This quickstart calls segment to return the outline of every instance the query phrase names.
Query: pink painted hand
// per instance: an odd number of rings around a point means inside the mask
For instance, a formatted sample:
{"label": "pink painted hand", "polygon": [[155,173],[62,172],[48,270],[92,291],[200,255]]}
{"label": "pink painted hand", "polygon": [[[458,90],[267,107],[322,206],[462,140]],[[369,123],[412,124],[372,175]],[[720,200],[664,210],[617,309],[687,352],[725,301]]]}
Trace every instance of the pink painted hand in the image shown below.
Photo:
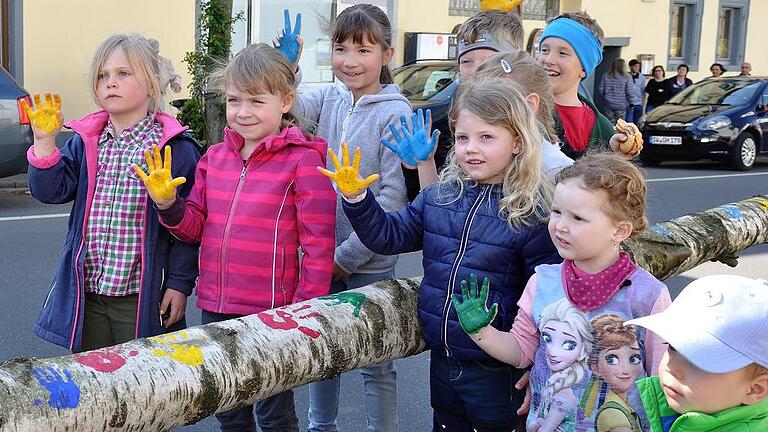
{"label": "pink painted hand", "polygon": [[378,174],[371,175],[364,179],[360,177],[359,172],[361,153],[360,149],[356,147],[354,159],[350,166],[348,147],[347,143],[342,143],[342,163],[340,164],[336,155],[330,147],[328,152],[336,170],[336,172],[329,171],[321,167],[317,167],[319,172],[328,177],[336,183],[340,192],[347,198],[351,199],[356,197],[363,193],[367,187],[379,178]]}
{"label": "pink painted hand", "polygon": [[45,102],[43,103],[39,93],[33,94],[34,104],[34,108],[29,105],[25,99],[21,99],[22,106],[30,120],[35,138],[37,140],[54,137],[59,133],[62,126],[61,99],[58,93],[45,92]]}
{"label": "pink painted hand", "polygon": [[151,199],[155,202],[158,208],[163,209],[167,209],[172,205],[176,198],[176,188],[187,181],[185,177],[172,178],[171,171],[172,163],[171,150],[169,146],[166,146],[164,152],[164,161],[161,157],[159,149],[156,145],[152,145],[152,153],[148,150],[144,152],[148,168],[148,173],[146,173],[136,164],[132,165],[134,170],[144,183]]}

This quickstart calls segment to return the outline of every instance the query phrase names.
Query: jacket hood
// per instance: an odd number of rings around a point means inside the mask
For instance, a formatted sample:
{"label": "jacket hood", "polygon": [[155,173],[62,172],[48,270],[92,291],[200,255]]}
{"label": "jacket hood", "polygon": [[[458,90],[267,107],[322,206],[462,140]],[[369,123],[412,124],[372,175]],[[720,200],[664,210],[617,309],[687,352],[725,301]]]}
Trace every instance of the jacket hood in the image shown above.
{"label": "jacket hood", "polygon": [[[306,147],[317,151],[321,156],[324,162],[327,149],[327,145],[326,141],[319,137],[307,135],[300,127],[291,126],[285,128],[277,134],[266,137],[259,145],[264,147],[265,151],[272,153],[276,153],[290,145]],[[224,131],[224,141],[228,147],[237,152],[244,146],[244,138],[239,134],[233,130],[227,127]]]}
{"label": "jacket hood", "polygon": [[411,107],[410,102],[400,93],[399,86],[395,84],[383,84],[380,92],[376,94],[368,94],[361,97],[357,102],[353,102],[352,92],[341,82],[336,82],[335,87],[344,100],[351,105],[353,105],[358,108],[361,108],[367,105],[389,101],[400,101],[407,106],[410,111]]}
{"label": "jacket hood", "polygon": [[[72,120],[64,123],[65,126],[70,128],[81,136],[91,138],[99,136],[105,128],[110,115],[105,111],[101,110],[87,115],[79,119]],[[187,130],[188,128],[180,124],[176,118],[162,111],[155,112],[156,121],[161,124],[163,131],[163,135],[160,142],[160,148],[169,140]]]}

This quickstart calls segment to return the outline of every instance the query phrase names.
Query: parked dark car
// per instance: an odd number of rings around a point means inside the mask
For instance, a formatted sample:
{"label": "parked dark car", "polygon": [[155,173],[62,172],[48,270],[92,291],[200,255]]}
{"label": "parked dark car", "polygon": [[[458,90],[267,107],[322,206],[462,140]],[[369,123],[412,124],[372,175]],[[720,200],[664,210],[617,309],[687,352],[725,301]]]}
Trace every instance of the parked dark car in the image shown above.
{"label": "parked dark car", "polygon": [[645,145],[640,156],[645,165],[652,166],[664,161],[709,159],[729,162],[734,169],[745,170],[752,168],[758,155],[768,153],[768,80],[764,77],[722,77],[706,79],[691,86],[644,116],[639,125],[645,138]]}
{"label": "parked dark car", "polygon": [[26,150],[33,144],[33,137],[28,117],[22,108],[20,101],[25,98],[30,103],[29,95],[4,69],[0,67],[0,177],[5,177],[25,172],[27,168]]}

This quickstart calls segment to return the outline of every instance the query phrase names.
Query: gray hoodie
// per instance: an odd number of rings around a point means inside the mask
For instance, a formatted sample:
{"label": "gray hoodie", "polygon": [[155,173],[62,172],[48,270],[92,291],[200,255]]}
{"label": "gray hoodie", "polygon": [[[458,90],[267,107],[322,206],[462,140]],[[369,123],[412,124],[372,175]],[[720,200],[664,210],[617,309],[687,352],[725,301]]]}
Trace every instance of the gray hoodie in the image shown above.
{"label": "gray hoodie", "polygon": [[[409,101],[399,93],[399,86],[392,84],[384,85],[379,94],[363,96],[354,104],[352,94],[342,83],[314,88],[300,94],[293,111],[300,116],[317,123],[316,135],[326,140],[341,160],[341,141],[348,142],[351,159],[356,146],[361,149],[360,175],[364,178],[373,174],[380,174],[380,178],[368,188],[385,211],[392,212],[401,209],[407,201],[405,184],[399,157],[379,142],[383,138],[394,141],[387,125],[392,122],[398,122],[401,115],[410,116],[412,111]],[[347,273],[382,273],[394,268],[398,256],[386,256],[374,254],[362,244],[342,210],[341,196],[337,196],[335,263]],[[328,170],[336,171],[332,161],[328,158]]]}

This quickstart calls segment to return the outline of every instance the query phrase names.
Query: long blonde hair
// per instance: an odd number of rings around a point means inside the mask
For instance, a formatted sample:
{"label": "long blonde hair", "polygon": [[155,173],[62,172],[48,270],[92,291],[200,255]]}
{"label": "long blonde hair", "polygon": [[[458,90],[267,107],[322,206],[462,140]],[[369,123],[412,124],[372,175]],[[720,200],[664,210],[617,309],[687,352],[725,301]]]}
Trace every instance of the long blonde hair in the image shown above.
{"label": "long blonde hair", "polygon": [[493,54],[485,59],[476,70],[473,79],[484,79],[499,78],[510,79],[525,88],[526,94],[535,93],[539,96],[539,106],[536,116],[545,138],[552,143],[556,143],[559,139],[555,130],[553,114],[555,107],[554,98],[549,78],[544,67],[529,54],[522,51]]}
{"label": "long blonde hair", "polygon": [[92,60],[90,68],[91,90],[94,101],[98,104],[97,87],[101,70],[106,62],[116,49],[122,48],[134,73],[138,77],[144,79],[149,89],[150,95],[149,112],[159,111],[162,107],[163,102],[160,90],[158,57],[148,40],[139,34],[116,34],[109,37],[99,45]]}
{"label": "long blonde hair", "polygon": [[[453,132],[460,112],[466,111],[476,116],[488,124],[502,127],[521,139],[521,152],[513,157],[505,169],[502,185],[503,197],[499,204],[499,215],[507,220],[511,226],[534,225],[547,219],[554,186],[545,176],[541,166],[541,149],[542,137],[532,110],[525,98],[525,92],[520,86],[510,81],[488,80],[472,80],[462,83],[459,87],[449,113],[449,124]],[[439,200],[446,190],[450,191],[449,200],[441,204],[447,204],[457,200],[463,195],[466,183],[477,184],[458,163],[455,156],[455,151],[451,151],[445,169],[441,172],[438,187]]]}
{"label": "long blonde hair", "polygon": [[546,382],[542,394],[542,407],[548,406],[559,391],[570,387],[584,379],[588,368],[589,357],[593,350],[594,338],[591,324],[587,316],[570,303],[567,299],[563,298],[557,302],[549,305],[543,309],[539,323],[539,330],[541,334],[547,322],[552,321],[567,323],[582,338],[582,343],[578,358],[573,364],[560,371],[552,373]]}

